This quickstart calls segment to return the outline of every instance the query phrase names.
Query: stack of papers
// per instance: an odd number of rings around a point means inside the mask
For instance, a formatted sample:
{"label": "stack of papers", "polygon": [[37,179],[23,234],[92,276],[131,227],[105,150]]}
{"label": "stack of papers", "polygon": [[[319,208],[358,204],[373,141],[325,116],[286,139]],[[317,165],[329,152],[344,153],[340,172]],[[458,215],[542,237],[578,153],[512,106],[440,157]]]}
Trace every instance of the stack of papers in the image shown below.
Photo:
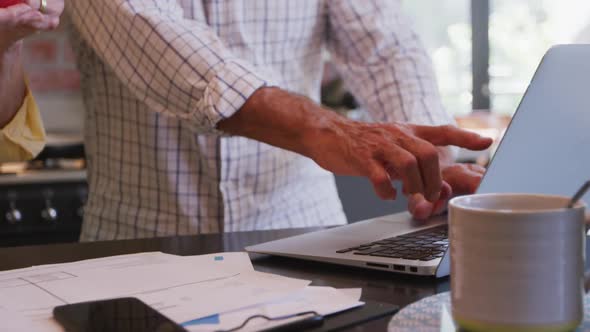
{"label": "stack of papers", "polygon": [[[255,271],[246,253],[224,253],[195,256],[180,256],[153,252],[94,259],[62,264],[45,265],[0,272],[0,332],[20,330],[35,331],[64,331],[52,317],[52,309],[56,306],[70,303],[120,297],[137,297],[162,313],[191,331],[205,331],[231,329],[242,324],[248,317],[259,314],[275,317],[309,311],[315,311],[322,315],[328,315],[362,305],[360,289],[348,289],[340,290],[329,287],[311,287],[310,281],[290,278]],[[268,321],[257,319],[248,323],[242,331],[252,331],[284,324],[288,321]]]}

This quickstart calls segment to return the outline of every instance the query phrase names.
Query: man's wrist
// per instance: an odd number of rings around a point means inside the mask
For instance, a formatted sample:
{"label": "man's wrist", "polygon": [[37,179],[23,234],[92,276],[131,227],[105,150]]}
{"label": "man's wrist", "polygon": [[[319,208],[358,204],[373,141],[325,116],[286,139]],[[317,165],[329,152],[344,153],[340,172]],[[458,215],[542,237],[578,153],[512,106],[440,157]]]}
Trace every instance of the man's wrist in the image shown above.
{"label": "man's wrist", "polygon": [[311,112],[313,115],[309,117],[304,126],[302,125],[300,142],[303,150],[301,153],[315,160],[318,153],[323,153],[327,147],[335,147],[345,139],[347,128],[354,125],[354,121],[347,118],[331,110],[323,108],[316,104],[317,109]]}
{"label": "man's wrist", "polygon": [[263,87],[254,92],[248,99],[241,109],[230,117],[219,122],[217,128],[230,134],[247,137],[295,152],[309,157],[317,143],[316,139],[328,125],[329,117],[338,115],[319,106],[309,98],[274,87]]}

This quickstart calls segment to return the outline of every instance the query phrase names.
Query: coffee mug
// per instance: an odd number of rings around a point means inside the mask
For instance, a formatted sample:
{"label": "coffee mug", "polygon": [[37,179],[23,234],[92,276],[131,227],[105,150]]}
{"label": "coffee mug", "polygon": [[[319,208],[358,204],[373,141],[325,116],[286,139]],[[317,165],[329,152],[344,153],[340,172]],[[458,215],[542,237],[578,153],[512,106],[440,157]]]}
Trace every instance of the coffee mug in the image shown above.
{"label": "coffee mug", "polygon": [[453,198],[449,205],[449,232],[451,263],[451,297],[453,318],[461,328],[476,331],[569,331],[575,329],[583,318],[585,233],[584,219],[585,205],[580,202],[567,209],[569,197],[561,196],[526,194],[478,194]]}

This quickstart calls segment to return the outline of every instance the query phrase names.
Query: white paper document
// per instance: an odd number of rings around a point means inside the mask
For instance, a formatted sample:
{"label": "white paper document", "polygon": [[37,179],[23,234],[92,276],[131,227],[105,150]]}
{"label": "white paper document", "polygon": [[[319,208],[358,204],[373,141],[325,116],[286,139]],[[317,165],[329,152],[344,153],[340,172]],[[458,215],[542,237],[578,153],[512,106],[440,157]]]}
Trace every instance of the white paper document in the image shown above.
{"label": "white paper document", "polygon": [[25,331],[34,331],[33,323],[20,313],[3,308],[0,308],[0,332],[12,332],[21,330]]}
{"label": "white paper document", "polygon": [[[340,290],[329,287],[307,287],[286,297],[273,301],[222,313],[214,321],[216,325],[203,323],[195,325],[193,324],[184,324],[185,328],[192,332],[200,332],[211,331],[213,325],[217,329],[224,330],[228,330],[241,325],[247,319],[252,316],[262,314],[267,316],[273,318],[311,311],[314,311],[320,315],[325,316],[336,313],[363,305],[364,303],[359,301],[361,294],[361,289],[352,289]],[[248,323],[241,331],[258,331],[309,317],[289,319],[274,321],[270,321],[263,319],[255,319]]]}
{"label": "white paper document", "polygon": [[[128,296],[137,297],[176,322],[181,323],[217,314],[220,319],[217,324],[193,324],[186,327],[200,331],[217,330],[235,323],[249,312],[260,311],[272,314],[293,313],[313,305],[316,312],[335,312],[359,305],[360,289],[359,294],[322,287],[308,287],[310,281],[290,278],[255,271],[246,253],[224,253],[195,256],[180,256],[152,252],[93,259],[70,263],[46,265],[0,272],[0,332],[24,330],[35,331],[62,331],[61,327],[52,319],[52,309],[56,306],[70,303]],[[9,315],[16,318],[7,323],[1,319]]]}

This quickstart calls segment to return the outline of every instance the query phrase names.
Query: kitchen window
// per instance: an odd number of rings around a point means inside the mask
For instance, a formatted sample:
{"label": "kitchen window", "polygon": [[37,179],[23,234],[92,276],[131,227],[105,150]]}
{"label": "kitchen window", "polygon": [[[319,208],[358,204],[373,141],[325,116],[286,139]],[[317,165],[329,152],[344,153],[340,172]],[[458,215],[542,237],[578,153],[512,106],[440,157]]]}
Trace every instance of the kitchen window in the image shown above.
{"label": "kitchen window", "polygon": [[470,0],[416,1],[406,0],[402,3],[408,15],[413,19],[415,26],[432,58],[444,104],[449,111],[457,116],[465,115],[474,110],[488,110],[499,115],[512,116],[543,55],[552,45],[564,43],[590,43],[590,2],[578,0]]}

